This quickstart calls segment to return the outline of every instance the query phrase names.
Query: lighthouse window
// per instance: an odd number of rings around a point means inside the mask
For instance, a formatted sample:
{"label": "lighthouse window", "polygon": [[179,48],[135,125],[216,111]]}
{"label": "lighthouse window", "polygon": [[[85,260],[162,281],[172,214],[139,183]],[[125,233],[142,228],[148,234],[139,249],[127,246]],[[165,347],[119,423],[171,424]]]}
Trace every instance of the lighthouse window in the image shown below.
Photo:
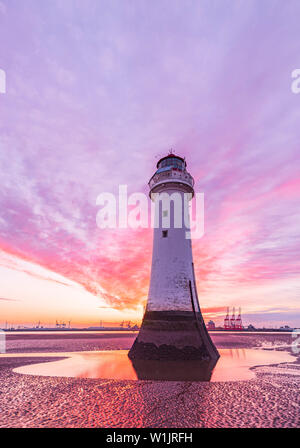
{"label": "lighthouse window", "polygon": [[168,216],[168,212],[169,211],[165,210],[163,212],[163,217],[167,217]]}
{"label": "lighthouse window", "polygon": [[168,235],[168,231],[167,230],[163,230],[162,232],[162,236],[163,238],[167,238]]}

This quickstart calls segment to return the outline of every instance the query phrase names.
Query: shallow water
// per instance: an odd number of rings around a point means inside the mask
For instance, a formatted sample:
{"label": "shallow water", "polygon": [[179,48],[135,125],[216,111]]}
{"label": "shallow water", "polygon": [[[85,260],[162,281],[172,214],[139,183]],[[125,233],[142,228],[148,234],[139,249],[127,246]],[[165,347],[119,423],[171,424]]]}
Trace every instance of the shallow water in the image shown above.
{"label": "shallow water", "polygon": [[[249,380],[255,378],[255,373],[251,368],[258,366],[263,366],[295,361],[294,357],[286,352],[252,349],[243,349],[219,349],[220,357],[216,364],[196,361],[185,361],[181,362],[173,361],[136,361],[132,362],[128,357],[128,351],[123,350],[63,353],[63,357],[68,355],[67,359],[24,366],[14,369],[15,373],[34,375],[62,377],[68,377],[102,379],[128,380],[187,381],[206,381],[217,382]],[[49,356],[49,354],[39,353],[39,356]]]}

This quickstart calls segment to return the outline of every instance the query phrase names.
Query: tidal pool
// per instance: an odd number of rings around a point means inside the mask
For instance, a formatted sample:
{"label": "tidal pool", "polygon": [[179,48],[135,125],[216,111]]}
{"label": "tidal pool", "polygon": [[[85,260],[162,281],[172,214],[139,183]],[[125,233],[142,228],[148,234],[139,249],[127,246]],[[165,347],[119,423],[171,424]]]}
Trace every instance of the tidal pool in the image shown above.
{"label": "tidal pool", "polygon": [[[89,378],[96,379],[176,381],[206,381],[217,382],[249,380],[256,377],[252,368],[258,366],[265,366],[282,363],[292,362],[296,359],[287,352],[271,350],[247,349],[219,349],[220,357],[217,362],[183,361],[131,361],[128,357],[128,351],[121,350],[63,353],[63,356],[69,356],[65,359],[29,365],[16,368],[14,372],[21,374],[61,377]],[[45,353],[38,353],[39,357],[50,355]],[[33,357],[31,352],[27,357]],[[56,357],[62,354],[57,353]]]}

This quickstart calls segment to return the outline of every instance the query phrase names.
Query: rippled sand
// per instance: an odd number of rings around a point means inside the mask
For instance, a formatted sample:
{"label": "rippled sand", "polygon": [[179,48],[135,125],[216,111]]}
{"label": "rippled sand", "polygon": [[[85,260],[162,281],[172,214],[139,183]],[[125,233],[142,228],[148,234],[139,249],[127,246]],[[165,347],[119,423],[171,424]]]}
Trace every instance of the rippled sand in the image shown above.
{"label": "rippled sand", "polygon": [[[299,406],[300,362],[296,357],[294,363],[255,367],[256,378],[250,381],[213,383],[209,383],[99,380],[89,379],[44,377],[19,374],[12,372],[13,368],[27,364],[61,359],[58,352],[56,358],[16,358],[0,358],[0,427],[151,427],[155,428],[172,427],[299,427]],[[76,350],[129,349],[135,335],[122,335],[97,338],[77,335],[75,339],[35,339],[8,339],[8,352],[36,351],[46,341],[51,352],[70,351],[70,345]],[[216,345],[226,348],[245,347],[263,347],[287,350],[287,346],[291,343],[291,336],[286,334],[274,335],[232,334],[213,334]]]}

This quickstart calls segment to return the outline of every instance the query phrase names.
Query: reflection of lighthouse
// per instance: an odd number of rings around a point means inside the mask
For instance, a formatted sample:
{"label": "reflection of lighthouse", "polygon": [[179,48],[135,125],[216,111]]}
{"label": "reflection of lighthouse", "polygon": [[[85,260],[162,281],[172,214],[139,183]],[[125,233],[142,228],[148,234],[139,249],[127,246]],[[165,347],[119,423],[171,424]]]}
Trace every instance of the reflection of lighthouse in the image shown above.
{"label": "reflection of lighthouse", "polygon": [[[129,353],[131,359],[217,359],[219,355],[207,332],[199,306],[195,279],[191,241],[185,237],[190,231],[187,196],[190,200],[194,193],[194,180],[186,169],[186,163],[184,159],[173,154],[169,155],[160,159],[157,165],[157,170],[150,180],[149,185],[151,198],[155,204],[155,220],[157,224],[154,230],[152,265],[150,286],[147,305],[140,332]],[[179,198],[182,205],[178,212],[176,205]],[[162,196],[169,198],[168,207]],[[182,225],[177,225],[181,218]]]}

